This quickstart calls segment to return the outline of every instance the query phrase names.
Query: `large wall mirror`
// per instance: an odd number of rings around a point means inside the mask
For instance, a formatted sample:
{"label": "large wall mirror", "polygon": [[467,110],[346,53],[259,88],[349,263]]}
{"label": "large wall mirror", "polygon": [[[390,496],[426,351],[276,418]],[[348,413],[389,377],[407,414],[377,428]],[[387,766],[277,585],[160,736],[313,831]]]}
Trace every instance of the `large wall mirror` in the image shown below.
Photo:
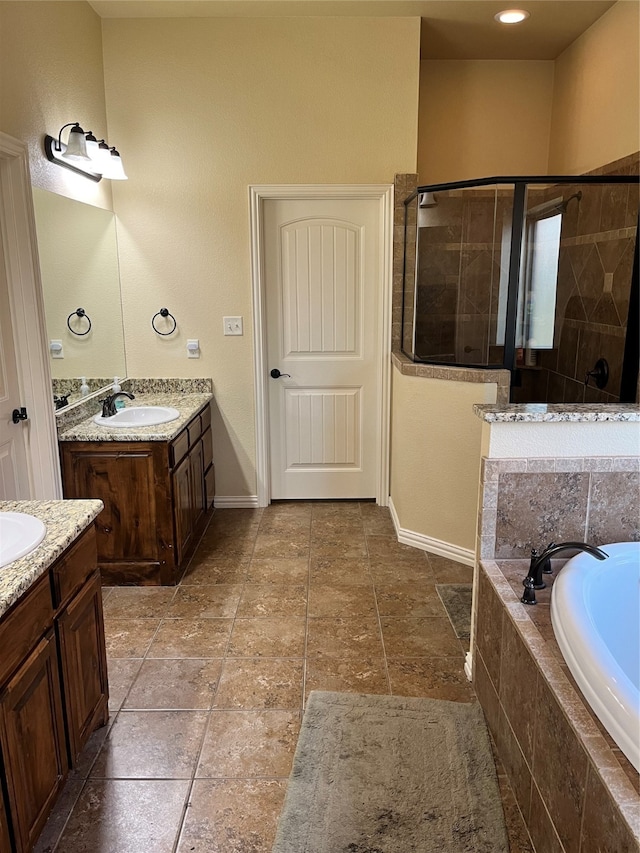
{"label": "large wall mirror", "polygon": [[[90,394],[112,383],[114,376],[126,378],[126,367],[115,217],[113,212],[34,187],[33,193],[39,256],[44,297],[47,334],[50,350],[50,361],[54,397],[68,397],[69,404],[81,399],[82,378],[86,378]],[[77,309],[83,309],[85,316],[76,314]]]}

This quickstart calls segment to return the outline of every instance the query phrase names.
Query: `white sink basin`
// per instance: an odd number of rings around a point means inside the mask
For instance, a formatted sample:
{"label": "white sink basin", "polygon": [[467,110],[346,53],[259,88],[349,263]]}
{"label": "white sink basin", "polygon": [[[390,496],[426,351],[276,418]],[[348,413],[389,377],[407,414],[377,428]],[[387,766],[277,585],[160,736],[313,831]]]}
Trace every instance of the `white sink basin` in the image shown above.
{"label": "white sink basin", "polygon": [[40,519],[24,513],[14,512],[0,512],[0,568],[27,555],[41,543],[46,533],[46,526]]}
{"label": "white sink basin", "polygon": [[178,418],[180,414],[176,408],[160,406],[138,406],[119,410],[115,415],[105,418],[97,414],[93,419],[96,424],[111,428],[129,428],[158,425],[172,421]]}

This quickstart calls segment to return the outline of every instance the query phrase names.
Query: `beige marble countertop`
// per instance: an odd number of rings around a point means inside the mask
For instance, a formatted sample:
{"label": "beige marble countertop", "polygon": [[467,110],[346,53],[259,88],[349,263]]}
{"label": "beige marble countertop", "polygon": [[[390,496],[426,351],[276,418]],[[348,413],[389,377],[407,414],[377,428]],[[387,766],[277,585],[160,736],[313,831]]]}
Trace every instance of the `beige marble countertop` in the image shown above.
{"label": "beige marble countertop", "polygon": [[7,565],[0,569],[0,616],[8,610],[91,523],[103,509],[102,500],[92,499],[88,500],[13,501],[0,501],[0,512],[19,512],[32,515],[40,519],[46,526],[47,530],[44,540],[36,549],[26,556]]}
{"label": "beige marble countertop", "polygon": [[136,394],[135,399],[131,401],[125,398],[127,407],[151,405],[174,407],[181,414],[178,419],[160,425],[131,428],[110,428],[97,425],[93,420],[93,415],[75,425],[61,431],[58,436],[59,441],[170,441],[178,434],[193,416],[214,397],[211,393],[153,393],[149,394]]}
{"label": "beige marble countertop", "polygon": [[560,403],[562,404],[526,403],[522,404],[495,405],[483,404],[474,404],[474,413],[481,419],[490,423],[503,423],[526,422],[530,423],[543,422],[640,422],[640,407],[634,404]]}

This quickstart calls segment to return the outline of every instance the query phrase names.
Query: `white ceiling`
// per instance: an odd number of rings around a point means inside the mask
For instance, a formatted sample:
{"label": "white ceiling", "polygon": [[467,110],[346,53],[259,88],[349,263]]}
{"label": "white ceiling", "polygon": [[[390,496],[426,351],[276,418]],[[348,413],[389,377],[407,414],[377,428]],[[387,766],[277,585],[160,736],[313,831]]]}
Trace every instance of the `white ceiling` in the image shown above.
{"label": "white ceiling", "polygon": [[[421,17],[422,21],[421,55],[423,59],[554,59],[613,5],[614,0],[482,0],[89,0],[90,4],[101,17],[216,17],[341,16]],[[493,17],[499,10],[513,7],[527,9],[531,17],[523,24],[508,26],[498,24]],[[621,0],[621,2],[638,2],[638,0]]]}

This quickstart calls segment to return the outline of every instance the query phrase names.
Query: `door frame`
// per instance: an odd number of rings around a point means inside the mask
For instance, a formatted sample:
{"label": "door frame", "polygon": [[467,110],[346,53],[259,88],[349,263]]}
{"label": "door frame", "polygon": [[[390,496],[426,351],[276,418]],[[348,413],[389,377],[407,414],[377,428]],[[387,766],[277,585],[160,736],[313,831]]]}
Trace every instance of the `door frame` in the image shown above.
{"label": "door frame", "polygon": [[249,185],[250,221],[251,274],[252,281],[256,446],[257,502],[258,507],[268,506],[271,501],[269,402],[267,383],[266,279],[264,265],[264,201],[270,199],[312,200],[331,199],[378,200],[380,215],[380,270],[381,288],[376,335],[376,375],[379,392],[380,409],[376,432],[376,503],[387,507],[389,496],[391,342],[391,311],[393,244],[393,186],[382,184],[353,185],[349,184],[303,185]]}
{"label": "door frame", "polygon": [[46,337],[44,305],[36,237],[27,144],[0,131],[0,237],[3,247],[15,351],[18,365],[18,374],[21,396],[20,405],[26,406],[30,416],[28,424],[29,436],[26,446],[31,498],[39,500],[62,499],[62,490]]}

